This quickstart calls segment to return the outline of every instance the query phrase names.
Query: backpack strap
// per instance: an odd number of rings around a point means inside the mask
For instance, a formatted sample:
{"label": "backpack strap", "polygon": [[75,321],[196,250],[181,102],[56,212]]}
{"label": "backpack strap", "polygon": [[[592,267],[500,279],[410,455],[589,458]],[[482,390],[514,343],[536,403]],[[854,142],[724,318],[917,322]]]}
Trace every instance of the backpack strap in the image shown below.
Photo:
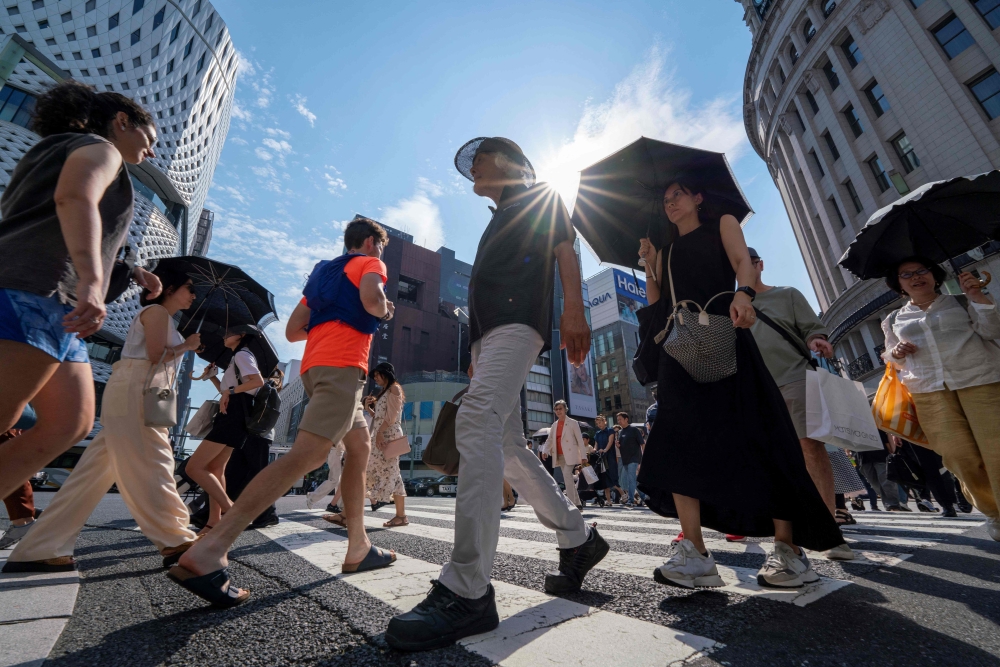
{"label": "backpack strap", "polygon": [[805,357],[807,361],[814,370],[818,367],[818,362],[813,358],[811,353],[804,349],[800,340],[796,338],[789,332],[756,307],[754,307],[754,310],[760,320],[769,326],[782,336],[788,343]]}

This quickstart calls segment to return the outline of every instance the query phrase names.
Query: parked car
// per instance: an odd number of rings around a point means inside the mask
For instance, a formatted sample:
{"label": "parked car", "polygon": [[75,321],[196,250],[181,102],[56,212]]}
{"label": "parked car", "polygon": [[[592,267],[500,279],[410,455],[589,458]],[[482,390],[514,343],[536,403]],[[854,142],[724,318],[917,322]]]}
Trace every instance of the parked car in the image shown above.
{"label": "parked car", "polygon": [[40,490],[46,488],[48,477],[48,473],[43,470],[38,472],[29,479],[30,483],[33,490]]}
{"label": "parked car", "polygon": [[414,481],[419,482],[413,486],[414,495],[431,496],[439,495],[446,496],[455,496],[457,493],[457,476],[442,476],[436,479],[426,478]]}

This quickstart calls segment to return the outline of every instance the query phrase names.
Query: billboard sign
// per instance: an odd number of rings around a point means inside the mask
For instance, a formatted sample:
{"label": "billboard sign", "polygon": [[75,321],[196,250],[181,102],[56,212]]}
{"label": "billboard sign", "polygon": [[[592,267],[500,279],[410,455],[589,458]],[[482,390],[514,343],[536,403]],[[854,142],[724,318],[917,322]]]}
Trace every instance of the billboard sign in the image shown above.
{"label": "billboard sign", "polygon": [[566,370],[566,376],[569,380],[568,394],[569,412],[575,417],[595,418],[597,414],[597,408],[594,378],[592,374],[593,366],[592,353],[588,353],[584,363],[577,367],[572,366],[569,362],[565,352],[563,352],[563,358]]}

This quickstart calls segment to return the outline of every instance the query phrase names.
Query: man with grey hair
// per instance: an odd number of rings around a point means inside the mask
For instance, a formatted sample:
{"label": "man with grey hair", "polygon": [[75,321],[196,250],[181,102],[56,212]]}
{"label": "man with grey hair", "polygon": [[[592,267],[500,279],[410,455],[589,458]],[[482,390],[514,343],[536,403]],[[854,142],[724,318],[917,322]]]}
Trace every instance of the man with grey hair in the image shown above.
{"label": "man with grey hair", "polygon": [[574,248],[575,232],[559,195],[546,185],[534,183],[534,170],[517,145],[506,138],[475,138],[457,151],[455,167],[474,183],[473,192],[496,203],[492,218],[481,239],[472,272],[469,289],[470,339],[474,374],[456,418],[456,444],[462,458],[455,512],[455,542],[452,555],[424,602],[391,620],[384,639],[397,650],[428,650],[448,645],[464,637],[491,631],[499,625],[494,588],[489,581],[499,536],[503,478],[507,479],[532,508],[543,525],[556,531],[560,555],[558,570],[545,575],[545,591],[556,595],[579,590],[586,573],[608,553],[609,546],[561,491],[536,456],[526,448],[519,406],[521,388],[539,354],[551,348],[554,283],[557,262],[565,300],[559,328],[562,346],[574,366],[583,363],[590,349],[590,331],[585,318],[580,271]]}

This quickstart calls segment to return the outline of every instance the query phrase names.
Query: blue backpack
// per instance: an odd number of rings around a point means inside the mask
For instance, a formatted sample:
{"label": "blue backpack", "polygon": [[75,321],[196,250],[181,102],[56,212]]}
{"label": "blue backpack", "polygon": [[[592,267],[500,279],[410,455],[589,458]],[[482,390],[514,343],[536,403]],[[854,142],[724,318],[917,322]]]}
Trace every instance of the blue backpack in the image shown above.
{"label": "blue backpack", "polygon": [[361,300],[359,288],[354,285],[344,272],[347,263],[353,258],[366,256],[359,253],[349,253],[332,260],[323,260],[317,263],[310,276],[303,291],[308,306],[311,311],[307,331],[320,324],[330,321],[340,321],[363,333],[374,334],[378,329],[380,320],[366,311]]}

